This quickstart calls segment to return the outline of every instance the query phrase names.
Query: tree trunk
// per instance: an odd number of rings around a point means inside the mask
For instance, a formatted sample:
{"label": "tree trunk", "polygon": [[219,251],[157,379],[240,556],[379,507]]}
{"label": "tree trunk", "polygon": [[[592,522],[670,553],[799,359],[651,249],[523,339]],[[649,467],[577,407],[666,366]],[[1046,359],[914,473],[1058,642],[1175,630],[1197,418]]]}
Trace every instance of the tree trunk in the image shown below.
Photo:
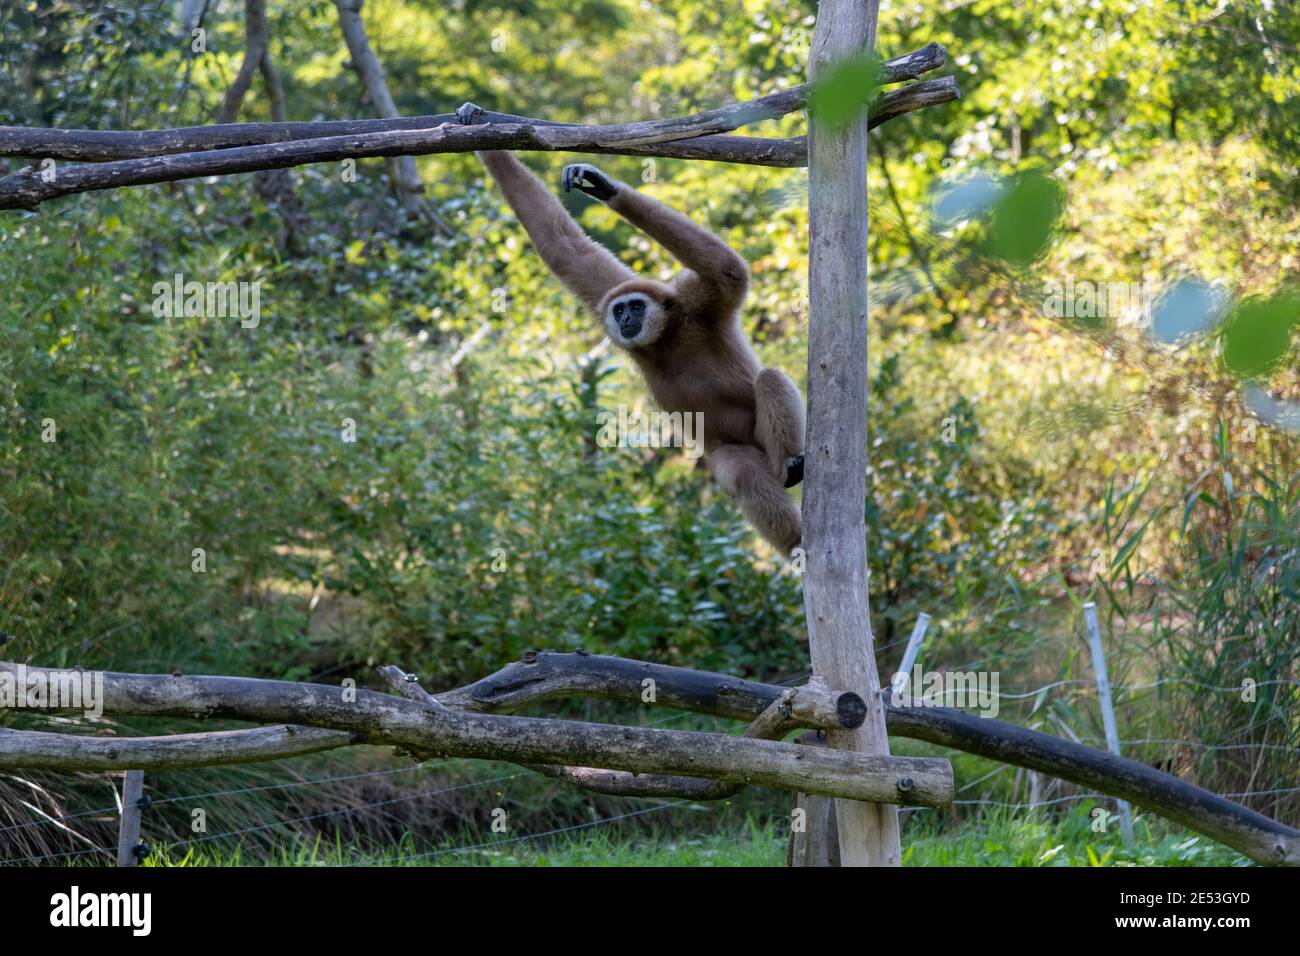
{"label": "tree trunk", "polygon": [[[803,546],[808,558],[803,583],[813,671],[830,685],[858,692],[868,704],[867,720],[856,730],[829,733],[831,747],[873,755],[889,754],[884,711],[873,651],[868,601],[865,508],[867,449],[867,118],[865,110],[856,121],[835,130],[810,119],[808,140],[810,245],[809,406],[803,510]],[[810,52],[809,79],[813,83],[835,63],[873,49],[879,0],[822,0]],[[837,824],[840,862],[846,866],[899,865],[900,851],[897,811],[893,806],[837,799],[833,817]],[[820,831],[807,833],[807,862],[834,858],[825,844],[835,838],[827,812],[809,812],[809,820],[823,821]]]}

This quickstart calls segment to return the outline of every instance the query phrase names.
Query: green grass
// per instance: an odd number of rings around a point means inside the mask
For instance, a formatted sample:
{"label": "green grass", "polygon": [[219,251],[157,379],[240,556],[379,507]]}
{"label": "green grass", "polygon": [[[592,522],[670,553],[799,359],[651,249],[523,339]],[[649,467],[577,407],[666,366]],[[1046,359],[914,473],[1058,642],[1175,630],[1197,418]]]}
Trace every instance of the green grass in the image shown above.
{"label": "green grass", "polygon": [[[785,836],[768,823],[750,822],[736,832],[667,837],[654,831],[630,839],[613,828],[577,830],[539,840],[503,834],[496,843],[468,833],[437,847],[418,847],[409,839],[389,848],[364,848],[319,840],[247,854],[238,847],[159,848],[145,864],[157,866],[528,866],[743,866],[779,866],[785,864]],[[1091,830],[1091,803],[1085,802],[1068,815],[1055,817],[992,808],[952,830],[936,818],[913,821],[904,834],[904,865],[911,866],[1217,866],[1250,865],[1244,857],[1201,836],[1172,832],[1160,820],[1143,815],[1136,817],[1134,847],[1125,848],[1117,832],[1095,833]]]}

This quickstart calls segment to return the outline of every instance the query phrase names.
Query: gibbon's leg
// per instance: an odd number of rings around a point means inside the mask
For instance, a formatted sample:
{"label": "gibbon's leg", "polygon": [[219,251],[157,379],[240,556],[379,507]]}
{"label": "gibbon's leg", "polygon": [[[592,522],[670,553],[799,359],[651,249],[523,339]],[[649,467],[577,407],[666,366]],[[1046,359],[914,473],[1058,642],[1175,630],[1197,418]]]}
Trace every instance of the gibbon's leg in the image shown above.
{"label": "gibbon's leg", "polygon": [[755,434],[766,453],[769,472],[787,488],[795,486],[802,480],[805,427],[804,403],[797,387],[786,374],[776,368],[763,368],[755,381],[756,419]]}
{"label": "gibbon's leg", "polygon": [[784,555],[788,556],[801,540],[801,518],[799,510],[789,495],[769,472],[763,451],[752,445],[725,444],[718,447],[709,455],[714,477],[720,487],[737,501],[746,517],[760,533]]}
{"label": "gibbon's leg", "polygon": [[589,237],[573,219],[552,192],[509,151],[484,151],[477,154],[498,185],[532,241],[538,253],[554,275],[593,312],[610,289],[637,276],[620,262],[611,252]]}
{"label": "gibbon's leg", "polygon": [[749,277],[749,264],[712,232],[662,203],[605,174],[590,164],[573,164],[565,168],[562,183],[565,192],[575,188],[599,199],[665,248],[698,278],[702,295],[724,314],[739,306],[746,293]]}

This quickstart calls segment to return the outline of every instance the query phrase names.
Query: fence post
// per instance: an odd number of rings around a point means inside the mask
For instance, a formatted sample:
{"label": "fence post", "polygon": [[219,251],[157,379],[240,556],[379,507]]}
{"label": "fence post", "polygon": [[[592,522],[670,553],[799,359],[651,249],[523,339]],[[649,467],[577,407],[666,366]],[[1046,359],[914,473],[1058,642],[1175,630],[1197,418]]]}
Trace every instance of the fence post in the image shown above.
{"label": "fence post", "polygon": [[[893,693],[900,693],[918,657],[920,649],[931,619],[927,613],[921,611],[917,620],[904,652],[899,669],[895,674],[891,682]],[[919,692],[913,687],[912,696],[920,696]]]}
{"label": "fence post", "polygon": [[[1095,603],[1090,601],[1083,606],[1088,633],[1108,750],[1117,757],[1121,754],[1110,686],[1102,644]],[[1126,845],[1131,847],[1133,840],[1131,809],[1127,801],[1117,800],[1123,838]]]}
{"label": "fence post", "polygon": [[129,770],[126,774],[123,786],[121,816],[117,860],[117,867],[135,867],[138,863],[136,849],[140,842],[141,824],[141,801],[143,797],[143,771]]}

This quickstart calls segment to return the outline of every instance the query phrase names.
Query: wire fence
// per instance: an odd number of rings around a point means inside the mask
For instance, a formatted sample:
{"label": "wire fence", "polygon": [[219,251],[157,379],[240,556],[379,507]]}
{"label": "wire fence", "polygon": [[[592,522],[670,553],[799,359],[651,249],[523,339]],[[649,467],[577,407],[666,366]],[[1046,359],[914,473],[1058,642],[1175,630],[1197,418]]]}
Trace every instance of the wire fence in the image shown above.
{"label": "wire fence", "polygon": [[[183,851],[199,845],[228,841],[236,845],[249,835],[277,831],[420,800],[507,783],[526,777],[541,777],[533,771],[523,770],[487,778],[424,788],[400,796],[362,802],[213,833],[158,840],[159,844]],[[677,799],[579,823],[457,846],[402,853],[399,860],[404,863],[497,849],[594,829],[679,808],[694,801]],[[215,790],[150,799],[150,808],[302,788],[318,788],[360,780],[398,777],[431,768],[419,765]],[[989,798],[960,798],[962,794],[1017,768],[1003,764],[960,786],[952,806],[964,808],[994,808],[1017,811],[1031,811],[1084,801],[1113,804],[1114,798],[1098,792],[1078,792],[1046,799],[1014,801]],[[117,853],[117,846],[93,845],[71,849],[1,858],[0,866],[58,862],[64,864],[102,853],[111,861]],[[0,828],[0,835],[30,828],[55,825],[90,817],[120,812],[117,805],[55,817],[41,818]],[[1225,793],[1219,795],[1231,799],[1300,793],[1300,786]],[[451,759],[432,768],[441,772],[468,761]],[[344,865],[362,866],[383,864],[383,859],[369,859]],[[903,812],[912,814],[935,810],[929,807],[906,807]]]}
{"label": "wire fence", "polygon": [[[432,769],[443,777],[439,784],[376,800],[350,800],[346,805],[208,833],[167,838],[155,833],[157,843],[182,851],[199,845],[239,845],[249,836],[299,828],[330,820],[340,820],[419,801],[539,776],[531,770],[454,783],[446,771],[472,762],[464,759],[414,765],[217,789],[188,794],[151,797],[150,808],[299,790],[317,790],[362,781],[386,781]],[[1279,726],[1284,739],[1295,736],[1293,707],[1262,716],[1254,713],[1239,727],[1218,730],[1214,741],[1165,736],[1126,736],[1116,740],[1123,753],[1169,770],[1174,760],[1193,754],[1251,761],[1269,753],[1284,761],[1300,759],[1300,746],[1257,739],[1264,727]],[[1030,812],[1086,801],[1114,804],[1115,798],[1097,792],[1058,792],[1071,784],[1002,763],[959,786],[953,807]],[[1024,710],[1012,717],[1045,717],[1054,700],[1076,719],[1067,722],[1058,712],[1049,715],[1057,731],[1077,742],[1101,748],[1107,746],[1106,737],[1075,725],[1096,719],[1099,693],[1096,677],[1063,677],[1024,689],[1005,690],[980,687],[980,695]],[[116,846],[100,846],[69,824],[118,817],[121,803],[63,814],[52,814],[26,803],[34,818],[0,826],[0,847],[47,827],[88,845],[41,853],[24,853],[0,859],[0,865],[77,861],[98,854],[116,855]],[[401,862],[476,853],[581,832],[673,810],[693,801],[665,801],[588,821],[457,846],[401,853]],[[1203,693],[1240,695],[1250,688],[1298,688],[1300,680],[1275,678],[1234,686],[1169,675],[1154,680],[1109,685],[1116,702],[1121,708],[1140,704],[1149,692],[1168,687]],[[1300,786],[1266,786],[1219,793],[1228,800],[1288,799],[1300,793]],[[674,712],[646,723],[656,727],[693,715]],[[964,672],[999,659],[999,653],[954,671]],[[808,675],[796,674],[780,682],[788,686],[804,682]],[[904,808],[909,815],[934,808]],[[962,751],[940,747],[955,759]],[[1030,799],[1014,799],[1027,787]],[[1015,780],[1008,785],[1006,776],[1014,771]],[[373,865],[373,860],[346,865]]]}
{"label": "wire fence", "polygon": [[[423,789],[396,797],[351,803],[342,807],[209,834],[158,841],[162,844],[182,848],[225,840],[236,842],[246,836],[348,815],[358,815],[378,809],[432,797],[504,783],[526,777],[541,777],[535,771],[521,770],[513,773],[451,785]],[[399,776],[432,769],[429,764],[422,764],[308,779],[228,788],[189,794],[150,798],[148,807],[159,807],[171,804],[194,804],[202,801],[303,788],[323,788],[333,784]],[[453,847],[403,855],[403,859],[421,859],[535,840],[585,830],[670,809],[689,802],[684,800],[665,803],[579,824],[461,847]],[[0,843],[4,835],[47,826],[63,827],[67,822],[120,813],[120,803],[56,816],[39,813],[37,819],[0,827]],[[116,858],[117,846],[92,845],[79,848],[1,858],[0,866],[59,861],[65,863],[98,853]],[[647,722],[651,727],[692,716],[686,713],[675,713]],[[467,759],[451,759],[434,765],[440,771],[473,762]]]}

